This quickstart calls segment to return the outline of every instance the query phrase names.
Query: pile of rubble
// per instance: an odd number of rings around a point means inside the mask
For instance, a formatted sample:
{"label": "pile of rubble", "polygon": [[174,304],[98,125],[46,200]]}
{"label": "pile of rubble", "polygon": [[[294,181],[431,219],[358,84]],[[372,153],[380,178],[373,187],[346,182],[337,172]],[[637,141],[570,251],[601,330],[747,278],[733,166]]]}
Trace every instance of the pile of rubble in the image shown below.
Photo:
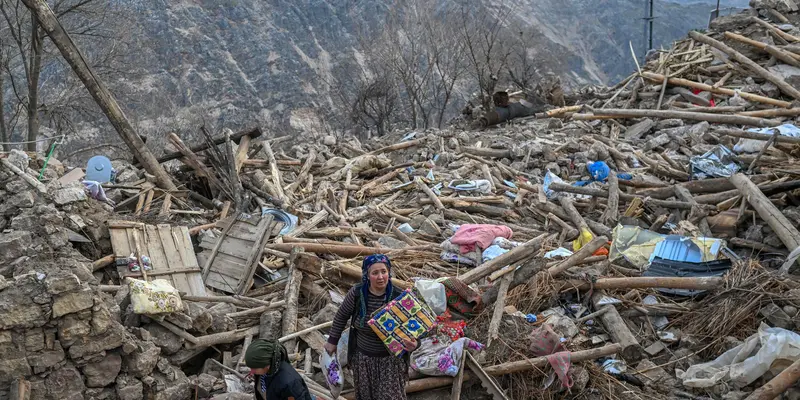
{"label": "pile of rubble", "polygon": [[[793,0],[753,1],[755,9],[713,21],[711,33],[690,32],[690,38],[654,55],[632,76],[613,88],[589,88],[565,96],[567,105],[520,118],[492,118],[483,130],[449,129],[395,133],[364,144],[352,137],[298,142],[289,137],[264,138],[259,128],[226,133],[190,147],[173,133],[169,141],[176,151],[158,159],[169,171],[179,190],[160,189],[155,178],[129,164],[95,158],[86,170],[15,150],[0,159],[0,399],[127,399],[252,398],[242,351],[255,337],[280,338],[316,396],[330,398],[317,359],[323,350],[324,334],[347,289],[360,280],[362,256],[384,252],[393,259],[395,286],[411,289],[419,279],[434,280],[462,300],[439,316],[441,326],[488,346],[454,375],[415,368],[407,389],[413,398],[531,398],[538,397],[767,399],[780,393],[798,397],[800,279],[796,278],[800,241],[800,163],[796,159],[800,133],[793,119],[799,116],[800,34],[792,23],[800,18]],[[132,286],[163,281],[180,296],[179,306],[166,312],[144,312],[136,307]],[[515,116],[504,102],[497,105],[496,115]],[[549,340],[556,344],[546,352],[534,344]],[[549,365],[565,367],[557,379]],[[348,384],[341,396],[353,398]]]}

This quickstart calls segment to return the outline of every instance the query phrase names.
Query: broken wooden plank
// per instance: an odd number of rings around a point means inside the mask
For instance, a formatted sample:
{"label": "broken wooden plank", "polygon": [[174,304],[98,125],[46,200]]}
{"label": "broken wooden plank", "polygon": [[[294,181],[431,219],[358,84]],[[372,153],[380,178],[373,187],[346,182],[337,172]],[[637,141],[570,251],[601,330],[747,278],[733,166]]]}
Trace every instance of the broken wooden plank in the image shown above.
{"label": "broken wooden plank", "polygon": [[[730,178],[731,182],[736,186],[750,205],[756,210],[763,220],[769,224],[790,252],[800,247],[800,232],[772,202],[763,194],[759,188],[748,179],[746,175],[739,173],[734,175]],[[781,268],[780,272],[787,275],[789,268]]]}

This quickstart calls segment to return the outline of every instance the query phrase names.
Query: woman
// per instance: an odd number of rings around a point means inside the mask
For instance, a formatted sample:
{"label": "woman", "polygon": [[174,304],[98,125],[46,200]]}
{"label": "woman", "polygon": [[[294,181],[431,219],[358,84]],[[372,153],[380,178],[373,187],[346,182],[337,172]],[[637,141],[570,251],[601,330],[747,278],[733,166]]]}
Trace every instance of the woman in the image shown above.
{"label": "woman", "polygon": [[[408,380],[408,356],[400,358],[389,353],[383,343],[373,331],[367,323],[373,313],[393,299],[401,295],[402,291],[394,288],[391,282],[391,263],[387,256],[379,254],[366,257],[362,264],[362,282],[349,290],[334,319],[325,348],[331,355],[336,352],[338,342],[349,318],[351,325],[349,340],[348,363],[354,372],[356,396],[356,400],[406,400],[405,385]],[[417,340],[408,340],[403,343],[406,351],[410,352],[416,349],[418,345]]]}
{"label": "woman", "polygon": [[245,351],[245,362],[255,376],[255,400],[313,400],[304,380],[288,361],[287,351],[284,346],[276,340],[272,341],[257,339]]}

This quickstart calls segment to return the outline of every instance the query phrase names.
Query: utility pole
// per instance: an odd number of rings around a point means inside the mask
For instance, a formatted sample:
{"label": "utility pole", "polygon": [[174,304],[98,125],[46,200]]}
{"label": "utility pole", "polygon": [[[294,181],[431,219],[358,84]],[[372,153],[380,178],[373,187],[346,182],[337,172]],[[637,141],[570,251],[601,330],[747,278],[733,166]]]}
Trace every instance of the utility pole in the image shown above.
{"label": "utility pole", "polygon": [[645,3],[645,10],[643,19],[645,23],[643,31],[644,31],[643,45],[645,46],[644,52],[646,55],[649,50],[653,49],[653,22],[655,18],[654,15],[654,0],[647,0],[647,3]]}

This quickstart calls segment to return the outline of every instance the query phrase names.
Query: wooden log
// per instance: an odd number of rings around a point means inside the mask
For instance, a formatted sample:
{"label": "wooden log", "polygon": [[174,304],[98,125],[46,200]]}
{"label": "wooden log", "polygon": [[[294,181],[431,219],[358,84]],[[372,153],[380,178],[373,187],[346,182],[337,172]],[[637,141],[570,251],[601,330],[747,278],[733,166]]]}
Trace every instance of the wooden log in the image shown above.
{"label": "wooden log", "polygon": [[[484,368],[485,372],[492,376],[498,376],[544,368],[549,365],[547,357],[543,356],[519,361],[509,362]],[[622,350],[622,346],[616,344],[612,344],[598,348],[570,353],[570,362],[575,363],[592,360],[616,354]],[[431,377],[421,379],[411,380],[406,385],[406,393],[411,393],[448,386],[452,385],[454,378],[450,377]],[[464,373],[464,381],[471,379],[476,379],[473,373]]]}
{"label": "wooden log", "polygon": [[285,300],[280,301],[274,302],[267,306],[261,306],[247,310],[240,311],[228,314],[231,318],[244,317],[244,316],[257,315],[261,314],[266,311],[283,307],[287,304]]}
{"label": "wooden log", "polygon": [[[324,264],[326,265],[325,269],[339,272],[351,278],[352,280],[357,281],[361,281],[361,268],[355,267],[351,265],[345,264]],[[401,289],[410,289],[413,285],[409,282],[400,279],[392,278],[392,285],[393,285]],[[321,270],[320,275],[325,272]]]}
{"label": "wooden log", "polygon": [[[689,216],[690,221],[694,220],[697,213],[701,213],[699,205],[685,187],[677,185],[674,187],[675,193],[677,197],[693,206]],[[711,229],[704,213],[699,219],[700,219],[698,228],[703,235],[707,237],[712,237]]]}
{"label": "wooden log", "polygon": [[0,163],[22,179],[41,194],[46,194],[47,190],[44,184],[43,184],[26,173],[16,166],[10,163],[7,158],[0,158]]}
{"label": "wooden log", "polygon": [[285,191],[292,195],[305,181],[308,177],[309,172],[317,154],[315,149],[311,149],[307,158],[302,167],[300,172],[297,177],[296,180],[289,185],[288,186]]}
{"label": "wooden log", "polygon": [[615,225],[619,219],[619,194],[620,196],[618,179],[615,171],[610,171],[608,178],[608,182],[609,190],[608,201],[606,210],[601,218],[601,222],[611,225]]}
{"label": "wooden log", "polygon": [[[731,182],[738,188],[744,198],[758,213],[764,221],[768,223],[790,252],[800,247],[800,232],[770,201],[757,186],[744,175],[739,173],[734,175],[730,178]],[[780,268],[780,274],[787,274],[791,265]]]}
{"label": "wooden log", "polygon": [[[588,195],[598,197],[607,198],[609,194],[606,190],[575,186],[559,183],[552,183],[550,186],[550,190]],[[693,206],[692,203],[681,201],[670,201],[653,199],[652,198],[646,200],[647,203],[657,206],[667,208],[674,208],[686,210],[691,210]],[[626,201],[630,201],[636,198],[640,198],[644,201],[645,197],[620,193],[619,198]],[[707,206],[701,206],[702,209],[715,210],[715,207]]]}
{"label": "wooden log", "polygon": [[591,231],[583,217],[577,210],[574,205],[573,201],[569,198],[564,196],[559,197],[559,202],[569,218],[569,219],[579,231],[579,235],[585,230]]}
{"label": "wooden log", "polygon": [[235,168],[237,173],[240,172],[244,163],[247,158],[247,156],[251,141],[251,136],[244,136],[241,140],[238,147],[235,158]]}
{"label": "wooden log", "polygon": [[366,154],[370,155],[376,155],[388,152],[405,149],[417,146],[423,144],[428,140],[426,138],[422,138],[410,141],[402,142],[395,144],[382,147]]}
{"label": "wooden log", "polygon": [[781,78],[767,70],[737,51],[721,42],[714,39],[697,31],[690,31],[689,36],[695,40],[713,47],[721,51],[736,61],[744,65],[751,71],[755,73],[762,78],[771,82],[777,86],[782,92],[797,100],[800,100],[800,92]]}
{"label": "wooden log", "polygon": [[773,144],[778,136],[780,136],[780,130],[775,129],[769,140],[764,145],[758,153],[754,160],[750,164],[746,172],[749,176],[753,171],[757,165],[759,161]]}
{"label": "wooden log", "polygon": [[317,213],[310,219],[300,224],[290,231],[283,236],[290,237],[297,237],[302,235],[306,232],[313,229],[320,223],[326,219],[329,215],[329,212],[325,210],[322,210]]}
{"label": "wooden log", "polygon": [[476,156],[480,157],[501,158],[513,158],[511,150],[507,149],[497,149],[477,147],[463,147],[462,152]]}
{"label": "wooden log", "polygon": [[262,141],[262,151],[266,157],[270,164],[270,175],[278,197],[285,207],[291,207],[291,201],[284,191],[283,186],[282,179],[275,156],[269,141]]}
{"label": "wooden log", "polygon": [[59,50],[69,65],[85,86],[97,104],[107,117],[125,143],[147,172],[155,176],[157,185],[161,188],[168,191],[176,191],[177,188],[168,175],[134,129],[114,97],[104,84],[94,72],[79,48],[61,24],[54,13],[45,0],[24,0],[23,2]]}
{"label": "wooden log", "polygon": [[[334,321],[331,321],[320,324],[295,332],[290,333],[285,335],[278,339],[279,341],[283,343],[296,338],[301,337],[313,332],[331,327]],[[321,350],[320,348],[316,350]]]}
{"label": "wooden log", "polygon": [[183,155],[182,161],[194,170],[197,176],[206,178],[213,187],[218,190],[223,191],[225,187],[217,177],[215,173],[206,167],[204,163],[199,158],[175,133],[171,133],[168,135],[170,143]]}
{"label": "wooden log", "polygon": [[622,318],[619,313],[613,305],[599,305],[604,293],[600,290],[597,290],[592,297],[592,301],[596,310],[606,309],[606,310],[599,318],[609,335],[616,344],[620,345],[619,352],[622,358],[629,362],[637,361],[642,358],[643,349]]}
{"label": "wooden log", "polygon": [[[741,106],[725,106],[713,107],[697,106],[691,103],[673,102],[672,106],[678,107],[682,107],[681,111],[697,112],[716,113],[739,113],[740,116],[745,114],[739,112],[745,111],[745,107]],[[746,115],[749,116],[753,116],[764,117],[759,115]]]}
{"label": "wooden log", "polygon": [[108,255],[92,262],[92,271],[97,271],[106,267],[114,263],[115,261],[115,255],[111,254],[113,255]]}
{"label": "wooden log", "polygon": [[800,116],[800,108],[791,108],[789,109],[772,109],[751,111],[739,112],[736,114],[739,115],[765,118],[784,117],[793,117]]}
{"label": "wooden log", "polygon": [[[714,129],[713,132],[717,134],[726,136],[749,139],[768,141],[772,135],[746,131],[742,130],[724,129]],[[800,144],[800,138],[780,135],[775,139],[777,143]]]}
{"label": "wooden log", "polygon": [[779,29],[768,22],[764,21],[757,17],[752,17],[751,21],[763,26],[771,32],[789,42],[796,42],[800,41],[800,39]]}
{"label": "wooden log", "polygon": [[637,158],[649,166],[654,174],[657,174],[683,181],[687,181],[691,178],[689,174],[682,170],[676,170],[667,164],[651,159],[641,151],[635,149],[634,153]]}
{"label": "wooden log", "polygon": [[568,269],[578,265],[585,259],[593,254],[607,243],[608,239],[604,236],[595,237],[595,238],[566,259],[560,263],[547,269],[546,271],[550,276],[554,277],[558,276],[568,270]]}
{"label": "wooden log", "polygon": [[[238,132],[230,136],[230,139],[237,143],[241,143],[241,139],[246,136],[252,139],[259,138],[262,134],[261,129],[257,127],[255,128],[249,128]],[[177,151],[170,153],[158,158],[158,162],[161,163],[181,158],[183,154]],[[209,148],[209,144],[206,142],[190,147],[190,150],[195,153],[203,151]],[[226,139],[225,135],[221,135],[213,140],[213,145],[219,145],[225,143]]]}
{"label": "wooden log", "polygon": [[800,359],[796,359],[790,366],[785,369],[763,386],[750,394],[745,400],[772,400],[784,393],[797,382],[800,381]]}
{"label": "wooden log", "polygon": [[800,67],[800,55],[793,55],[793,53],[787,52],[769,44],[750,39],[746,37],[730,32],[725,32],[724,34],[726,38],[732,39],[752,46],[762,50],[773,56],[777,59],[789,65]]}
{"label": "wooden log", "polygon": [[[295,263],[298,253],[303,252],[303,249],[299,247],[294,247],[291,251],[288,263],[289,267],[288,276],[288,281],[285,290],[285,294],[286,306],[283,313],[282,324],[282,335],[285,336],[297,331],[298,305],[300,291],[300,287],[303,277],[303,273],[296,267]],[[293,340],[287,343],[287,348],[295,348]]]}
{"label": "wooden log", "polygon": [[531,257],[535,256],[548,236],[547,234],[542,234],[495,258],[473,269],[468,271],[458,278],[467,285],[474,283],[507,265],[518,264]]}
{"label": "wooden log", "polygon": [[597,116],[609,116],[613,118],[639,118],[644,117],[668,119],[679,119],[700,121],[704,121],[721,124],[746,125],[760,127],[768,127],[780,125],[781,121],[746,116],[693,112],[670,110],[624,109],[603,109],[597,111]]}
{"label": "wooden log", "polygon": [[497,339],[499,335],[499,327],[504,311],[505,303],[505,299],[510,285],[513,280],[513,268],[510,273],[504,276],[501,281],[498,290],[498,295],[494,307],[488,331],[487,347],[491,346],[493,340]]}
{"label": "wooden log", "polygon": [[[733,96],[737,93],[733,90],[720,87],[715,87],[685,79],[677,78],[668,78],[668,84],[678,86],[688,87],[723,95]],[[792,108],[792,103],[774,99],[747,92],[740,91],[739,96],[747,100],[772,105],[784,108]],[[664,75],[657,74],[649,72],[643,72],[642,76],[647,79],[661,84],[665,79]]]}
{"label": "wooden log", "polygon": [[441,201],[431,189],[424,183],[420,177],[415,177],[415,183],[418,188],[432,201],[437,210],[444,210],[444,206]]}
{"label": "wooden log", "polygon": [[[714,179],[696,180],[676,184],[686,188],[691,194],[717,193],[730,190],[735,190],[736,188],[728,178],[712,178]],[[666,199],[675,195],[671,184],[670,186],[661,188],[647,189],[636,194],[642,197],[649,197],[657,199]],[[769,175],[754,175],[749,178],[755,183],[762,183],[769,179]],[[698,196],[694,199],[702,204]]]}
{"label": "wooden log", "polygon": [[735,237],[728,240],[732,246],[743,247],[752,249],[767,253],[775,253],[784,255],[788,255],[787,250],[775,248],[759,242],[748,240],[736,237]]}
{"label": "wooden log", "polygon": [[717,277],[693,277],[685,278],[663,277],[628,277],[624,278],[604,278],[598,279],[593,283],[582,281],[569,281],[562,287],[562,291],[570,290],[611,289],[632,289],[655,288],[666,288],[692,290],[713,290],[719,288],[723,282],[723,278]]}

